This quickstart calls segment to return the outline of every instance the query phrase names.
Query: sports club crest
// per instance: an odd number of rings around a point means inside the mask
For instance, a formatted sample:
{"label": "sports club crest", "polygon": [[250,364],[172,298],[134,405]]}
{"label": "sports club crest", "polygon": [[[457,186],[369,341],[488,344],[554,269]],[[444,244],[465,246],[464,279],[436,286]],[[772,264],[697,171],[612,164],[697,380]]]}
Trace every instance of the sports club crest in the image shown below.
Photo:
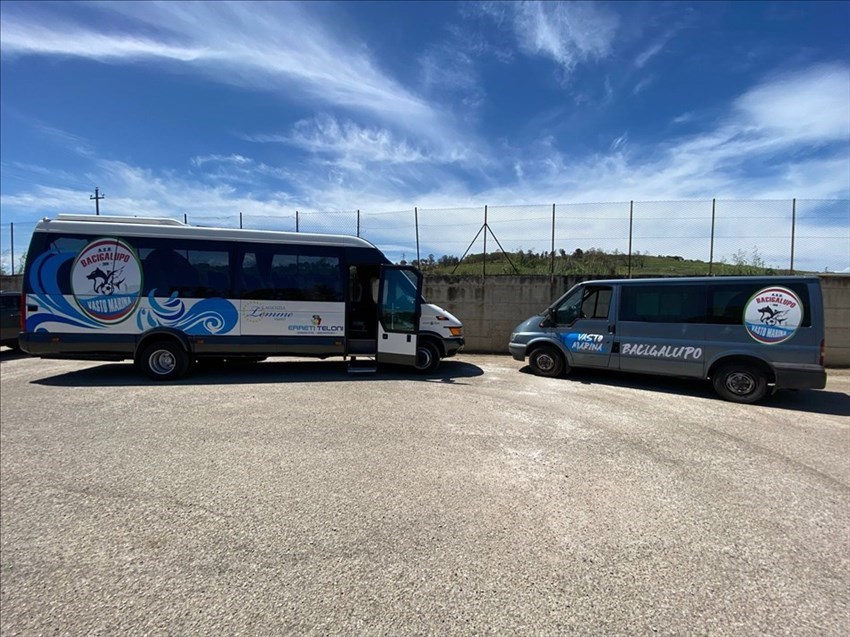
{"label": "sports club crest", "polygon": [[761,343],[770,345],[783,342],[791,338],[802,323],[803,315],[803,306],[798,296],[792,290],[782,287],[769,287],[759,291],[749,300],[744,310],[744,324],[751,337]]}
{"label": "sports club crest", "polygon": [[113,324],[121,322],[130,316],[138,304],[142,287],[142,273],[139,260],[133,248],[122,240],[115,238],[101,238],[88,243],[74,260],[71,272],[71,286],[74,297],[81,310],[89,317],[103,324]]}

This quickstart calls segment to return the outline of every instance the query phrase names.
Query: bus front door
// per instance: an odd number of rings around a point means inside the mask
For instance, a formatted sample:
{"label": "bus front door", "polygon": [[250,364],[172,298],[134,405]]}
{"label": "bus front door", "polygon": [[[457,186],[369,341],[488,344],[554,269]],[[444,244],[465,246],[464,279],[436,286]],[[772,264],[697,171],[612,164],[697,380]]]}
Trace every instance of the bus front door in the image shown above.
{"label": "bus front door", "polygon": [[415,366],[417,349],[417,332],[419,323],[422,276],[416,269],[409,266],[382,265],[378,301],[378,329],[377,362]]}

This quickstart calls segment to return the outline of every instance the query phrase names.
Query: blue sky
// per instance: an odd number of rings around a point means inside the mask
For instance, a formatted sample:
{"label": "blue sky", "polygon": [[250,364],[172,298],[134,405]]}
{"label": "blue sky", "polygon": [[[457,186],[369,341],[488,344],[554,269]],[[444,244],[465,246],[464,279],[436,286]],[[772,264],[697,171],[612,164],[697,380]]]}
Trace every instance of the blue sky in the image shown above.
{"label": "blue sky", "polygon": [[[183,216],[207,225],[243,214],[256,227],[290,228],[296,210],[322,212],[362,210],[364,215],[425,208],[446,230],[432,233],[424,251],[461,253],[475,234],[483,205],[505,206],[502,234],[515,246],[548,250],[545,215],[552,203],[764,199],[850,199],[850,2],[621,3],[353,2],[346,3],[2,2],[0,18],[0,201],[3,260],[9,262],[9,223],[16,226],[16,252],[20,254],[36,219],[62,212],[91,212],[95,185],[103,191],[102,213]],[[847,205],[826,207],[802,205],[799,232],[810,238],[811,269],[850,267],[850,212]],[[689,205],[647,213],[647,250],[654,252],[688,235]],[[411,252],[411,232],[377,223],[371,239],[392,253]],[[622,231],[610,229],[610,209],[594,208],[583,214],[594,227],[582,248]],[[772,248],[746,236],[739,247],[757,247],[770,258]]]}

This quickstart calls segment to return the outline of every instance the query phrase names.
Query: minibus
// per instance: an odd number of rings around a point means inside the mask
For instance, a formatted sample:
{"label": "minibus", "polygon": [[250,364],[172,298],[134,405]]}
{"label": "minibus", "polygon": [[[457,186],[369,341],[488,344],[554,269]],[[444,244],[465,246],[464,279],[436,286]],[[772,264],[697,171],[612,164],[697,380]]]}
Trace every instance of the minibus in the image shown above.
{"label": "minibus", "polygon": [[819,278],[812,276],[768,276],[762,277],[702,277],[651,279],[596,280],[579,283],[541,313],[522,322],[510,336],[509,351],[516,360],[528,359],[531,370],[541,376],[556,377],[575,367],[599,368],[646,374],[689,377],[710,380],[719,397],[735,402],[753,403],[779,388],[801,389],[825,387],[823,302]]}
{"label": "minibus", "polygon": [[44,219],[36,225],[27,254],[20,345],[27,352],[37,357],[94,360],[133,360],[140,370],[157,381],[182,378],[197,361],[256,361],[268,356],[348,357],[350,361],[407,365],[424,372],[434,371],[441,359],[455,355],[464,347],[462,323],[450,313],[421,299],[422,276],[414,267],[394,265],[370,242],[354,236],[193,227],[175,219],[78,215],[60,215],[55,219]]}

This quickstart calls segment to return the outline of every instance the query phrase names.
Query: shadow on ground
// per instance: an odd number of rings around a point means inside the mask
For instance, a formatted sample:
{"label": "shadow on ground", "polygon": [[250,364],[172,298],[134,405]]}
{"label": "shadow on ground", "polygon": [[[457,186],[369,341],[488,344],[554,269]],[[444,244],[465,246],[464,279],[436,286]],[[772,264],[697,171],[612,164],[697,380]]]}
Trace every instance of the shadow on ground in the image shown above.
{"label": "shadow on ground", "polygon": [[[607,370],[574,369],[560,381],[575,382],[590,385],[598,384],[613,387],[621,387],[677,395],[687,395],[710,399],[722,400],[715,393],[709,382],[690,379],[632,374]],[[763,399],[758,406],[829,415],[846,416],[850,415],[850,395],[842,392],[826,390],[787,390],[783,389]],[[529,366],[525,366],[520,371],[527,374],[533,374]]]}
{"label": "shadow on ground", "polygon": [[223,365],[219,367],[197,366],[184,379],[163,383],[151,380],[144,376],[130,363],[109,363],[39,379],[31,382],[39,385],[68,387],[93,386],[114,387],[118,386],[197,385],[265,384],[286,383],[346,382],[404,380],[453,384],[464,378],[470,378],[482,375],[483,371],[480,367],[464,362],[447,360],[442,362],[435,372],[422,374],[407,368],[381,365],[375,373],[363,372],[349,373],[347,363],[339,360],[327,361],[290,361],[271,360],[250,364]]}

